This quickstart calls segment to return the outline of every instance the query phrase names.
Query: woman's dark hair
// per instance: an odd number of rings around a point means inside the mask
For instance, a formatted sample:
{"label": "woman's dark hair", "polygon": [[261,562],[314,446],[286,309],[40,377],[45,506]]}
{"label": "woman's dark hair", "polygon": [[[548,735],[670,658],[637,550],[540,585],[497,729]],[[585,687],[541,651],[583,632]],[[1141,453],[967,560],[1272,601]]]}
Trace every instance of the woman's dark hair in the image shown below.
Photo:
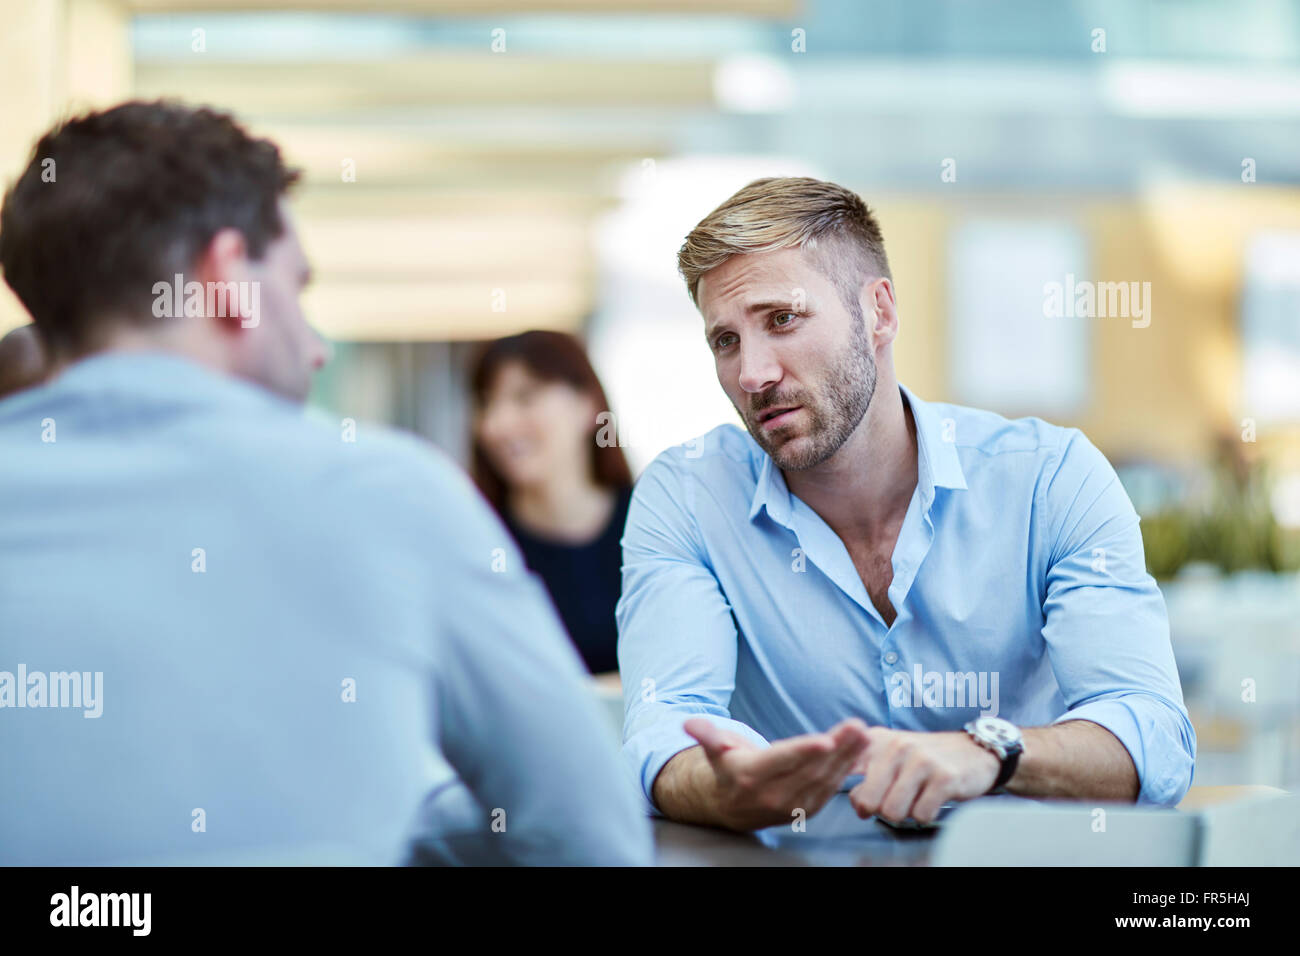
{"label": "woman's dark hair", "polygon": [[[554,331],[534,330],[499,339],[487,344],[477,358],[471,378],[471,389],[477,403],[483,403],[502,368],[510,363],[520,363],[533,377],[546,382],[562,382],[591,397],[599,410],[609,410],[608,399],[581,343],[573,336]],[[592,419],[590,432],[590,475],[599,486],[627,489],[632,483],[631,473],[622,449],[616,444],[597,444],[596,437],[602,426]],[[498,512],[502,512],[507,488],[504,480],[492,465],[476,436],[473,441],[471,471],[477,486]]]}

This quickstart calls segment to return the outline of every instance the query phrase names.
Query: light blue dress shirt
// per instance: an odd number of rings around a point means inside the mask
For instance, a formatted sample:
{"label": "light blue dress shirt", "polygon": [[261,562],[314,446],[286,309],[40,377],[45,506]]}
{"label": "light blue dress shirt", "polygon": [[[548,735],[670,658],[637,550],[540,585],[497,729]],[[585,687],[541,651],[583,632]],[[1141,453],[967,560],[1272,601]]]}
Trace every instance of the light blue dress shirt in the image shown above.
{"label": "light blue dress shirt", "polygon": [[[652,860],[651,837],[637,791],[619,759],[618,745],[545,592],[467,477],[451,461],[415,439],[361,424],[349,442],[345,423],[314,421],[268,392],[165,354],[103,354],[76,364],[50,385],[0,401],[0,863],[89,864],[124,862],[404,862],[411,838],[420,838],[440,861],[637,864]],[[49,673],[86,677],[79,706],[65,677],[54,708]],[[17,707],[11,691],[22,668],[28,695]]]}
{"label": "light blue dress shirt", "polygon": [[957,730],[980,713],[993,713],[1024,727],[1082,718],[1109,729],[1128,749],[1141,782],[1140,803],[1175,805],[1190,786],[1197,741],[1183,702],[1162,595],[1146,571],[1138,518],[1112,467],[1082,433],[1030,418],[1010,421],[990,412],[922,401],[900,388],[917,426],[919,476],[893,554],[889,599],[897,618],[886,627],[840,539],[810,507],[789,492],[781,471],[744,430],[729,424],[658,456],[636,484],[624,539],[623,593],[618,608],[620,666],[625,690],[624,753],[649,800],[656,775],[674,754],[696,743],[681,727],[686,719],[701,715],[760,744],[827,728],[852,715],[872,725],[919,731]]}

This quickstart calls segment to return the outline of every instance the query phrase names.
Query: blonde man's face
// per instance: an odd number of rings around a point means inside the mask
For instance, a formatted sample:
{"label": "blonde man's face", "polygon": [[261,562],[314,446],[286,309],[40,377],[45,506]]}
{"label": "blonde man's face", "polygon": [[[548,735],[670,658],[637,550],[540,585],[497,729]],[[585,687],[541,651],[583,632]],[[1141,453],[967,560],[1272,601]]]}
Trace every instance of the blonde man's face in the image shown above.
{"label": "blonde man's face", "polygon": [[705,321],[706,339],[714,357],[719,382],[757,443],[785,470],[814,467],[835,453],[862,420],[874,392],[876,365],[871,339],[860,312],[847,309],[833,282],[819,268],[815,260],[798,247],[774,252],[734,256],[702,276],[698,289],[699,306]]}

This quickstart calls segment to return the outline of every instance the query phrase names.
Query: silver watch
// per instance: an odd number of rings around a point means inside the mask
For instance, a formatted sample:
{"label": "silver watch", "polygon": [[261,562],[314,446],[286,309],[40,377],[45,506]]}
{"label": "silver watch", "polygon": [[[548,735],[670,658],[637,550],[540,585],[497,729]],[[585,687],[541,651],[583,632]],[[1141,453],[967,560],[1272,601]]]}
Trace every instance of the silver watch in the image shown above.
{"label": "silver watch", "polygon": [[1001,769],[989,793],[999,791],[1013,776],[1024,748],[1022,733],[1017,726],[1006,720],[991,716],[981,716],[966,724],[964,728],[977,744],[992,752],[1001,761]]}

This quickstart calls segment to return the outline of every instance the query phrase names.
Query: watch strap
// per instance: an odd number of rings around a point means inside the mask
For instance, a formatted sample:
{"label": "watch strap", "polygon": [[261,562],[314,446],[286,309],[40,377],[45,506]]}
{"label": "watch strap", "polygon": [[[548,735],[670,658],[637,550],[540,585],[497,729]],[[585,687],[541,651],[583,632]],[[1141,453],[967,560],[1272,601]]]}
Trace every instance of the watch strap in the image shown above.
{"label": "watch strap", "polygon": [[1002,789],[1015,773],[1022,752],[1022,748],[1017,748],[1002,758],[1000,771],[989,793],[1002,792]]}

